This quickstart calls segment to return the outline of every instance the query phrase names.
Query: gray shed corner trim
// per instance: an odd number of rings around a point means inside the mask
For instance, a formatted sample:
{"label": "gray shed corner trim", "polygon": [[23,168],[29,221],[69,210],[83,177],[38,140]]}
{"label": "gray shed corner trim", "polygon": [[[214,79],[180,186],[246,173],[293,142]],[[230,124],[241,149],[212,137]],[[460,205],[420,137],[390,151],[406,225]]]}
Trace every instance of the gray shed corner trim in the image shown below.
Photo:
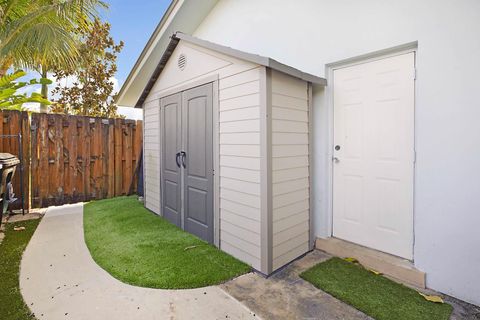
{"label": "gray shed corner trim", "polygon": [[326,79],[304,72],[290,66],[281,63],[271,58],[238,50],[194,37],[178,31],[173,34],[170,38],[170,42],[162,56],[161,60],[153,72],[146,86],[138,100],[134,108],[142,108],[147,97],[164,68],[180,40],[214,51],[243,60],[267,67],[281,72],[302,80],[315,84],[326,86],[327,82]]}

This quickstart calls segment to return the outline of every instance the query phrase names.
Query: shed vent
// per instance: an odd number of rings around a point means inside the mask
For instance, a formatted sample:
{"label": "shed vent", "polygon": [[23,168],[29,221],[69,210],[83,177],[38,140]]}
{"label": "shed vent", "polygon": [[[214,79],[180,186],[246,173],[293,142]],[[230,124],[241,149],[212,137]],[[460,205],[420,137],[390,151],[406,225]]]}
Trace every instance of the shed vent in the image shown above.
{"label": "shed vent", "polygon": [[178,59],[178,66],[180,70],[184,70],[186,66],[187,60],[186,56],[184,54],[180,54],[179,58]]}

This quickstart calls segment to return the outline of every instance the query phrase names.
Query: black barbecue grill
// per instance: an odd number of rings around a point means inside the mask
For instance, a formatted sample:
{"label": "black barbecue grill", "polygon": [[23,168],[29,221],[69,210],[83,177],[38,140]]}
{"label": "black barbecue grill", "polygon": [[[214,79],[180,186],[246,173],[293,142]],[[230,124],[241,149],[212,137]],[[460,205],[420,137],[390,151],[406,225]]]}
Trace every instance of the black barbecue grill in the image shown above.
{"label": "black barbecue grill", "polygon": [[7,153],[0,153],[0,225],[3,217],[3,214],[7,211],[9,203],[10,203],[16,200],[14,197],[12,182],[12,179],[15,173],[16,167],[20,162],[18,158],[11,154]]}

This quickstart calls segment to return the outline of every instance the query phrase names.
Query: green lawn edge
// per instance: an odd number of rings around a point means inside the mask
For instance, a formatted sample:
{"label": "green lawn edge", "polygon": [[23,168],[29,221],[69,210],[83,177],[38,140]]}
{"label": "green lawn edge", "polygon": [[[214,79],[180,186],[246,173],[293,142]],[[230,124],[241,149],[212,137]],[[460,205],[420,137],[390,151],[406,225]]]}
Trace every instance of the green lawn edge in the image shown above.
{"label": "green lawn edge", "polygon": [[301,278],[311,283],[316,287],[378,320],[448,320],[452,311],[452,306],[448,304],[440,304],[427,301],[416,291],[382,276],[371,272],[359,265],[335,257],[318,264],[300,274]]}
{"label": "green lawn edge", "polygon": [[[5,237],[0,245],[0,319],[5,320],[13,320],[36,319],[24,301],[20,291],[19,281],[20,269],[20,265],[23,253],[29,242],[40,221],[39,219],[6,224]],[[13,231],[14,226],[25,227],[25,231]]]}
{"label": "green lawn edge", "polygon": [[84,209],[84,232],[86,244],[94,261],[115,278],[125,283],[141,287],[165,289],[181,289],[196,288],[219,284],[251,271],[251,267],[226,253],[196,237],[182,230],[146,209],[136,196],[128,196],[96,201],[85,204]]}

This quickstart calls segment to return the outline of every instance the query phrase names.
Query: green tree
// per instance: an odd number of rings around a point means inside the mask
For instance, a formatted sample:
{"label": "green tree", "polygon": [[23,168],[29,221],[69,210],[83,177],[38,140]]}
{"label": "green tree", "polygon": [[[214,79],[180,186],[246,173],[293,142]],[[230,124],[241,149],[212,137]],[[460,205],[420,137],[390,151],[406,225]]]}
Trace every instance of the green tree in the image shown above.
{"label": "green tree", "polygon": [[[78,49],[81,57],[80,62],[80,66],[73,70],[63,69],[56,70],[54,75],[57,79],[57,85],[52,92],[52,96],[56,98],[52,107],[52,111],[61,113],[108,117],[118,117],[117,111],[117,107],[114,101],[114,84],[112,80],[117,70],[116,60],[118,54],[123,48],[123,42],[115,43],[114,39],[110,36],[110,24],[102,22],[98,19],[96,19],[88,31],[78,30],[82,43]],[[72,85],[64,86],[61,85],[62,81],[68,78],[77,79]]]}
{"label": "green tree", "polygon": [[0,110],[22,110],[22,106],[24,103],[31,102],[41,103],[47,105],[52,104],[47,99],[43,98],[41,94],[34,92],[29,95],[25,94],[21,94],[17,92],[20,89],[31,85],[46,84],[46,85],[51,84],[51,80],[44,78],[39,79],[41,80],[33,79],[28,82],[20,82],[15,81],[27,74],[24,71],[20,70],[14,73],[5,75],[0,77]]}
{"label": "green tree", "polygon": [[[97,9],[101,7],[106,8],[106,4],[100,0],[0,0],[0,76],[4,76],[11,67],[37,70],[45,78],[49,70],[54,67],[59,68],[75,68],[79,57],[78,45],[79,39],[75,30],[80,29],[84,30],[88,29],[92,22],[98,15]],[[42,84],[42,96],[47,97],[47,85]]]}

